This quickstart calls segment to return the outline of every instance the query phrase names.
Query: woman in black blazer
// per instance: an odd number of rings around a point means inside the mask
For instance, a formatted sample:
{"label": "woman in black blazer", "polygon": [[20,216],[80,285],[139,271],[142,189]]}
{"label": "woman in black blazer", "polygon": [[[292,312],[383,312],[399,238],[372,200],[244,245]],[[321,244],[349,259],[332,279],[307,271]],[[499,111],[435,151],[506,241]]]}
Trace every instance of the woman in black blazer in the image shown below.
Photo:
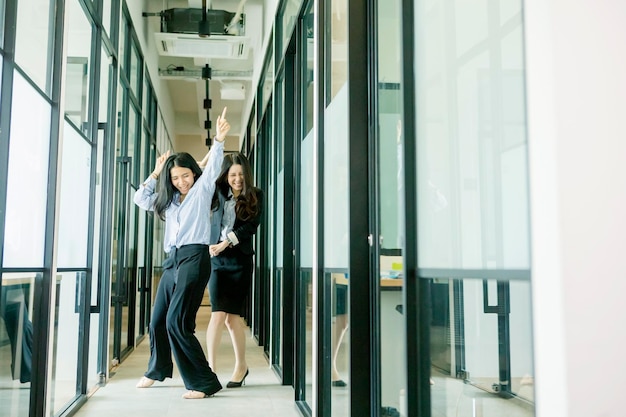
{"label": "woman in black blazer", "polygon": [[248,372],[245,356],[245,331],[246,325],[241,317],[250,288],[254,264],[253,238],[259,225],[262,213],[263,194],[261,190],[253,186],[252,174],[249,162],[242,153],[225,155],[220,176],[216,181],[216,189],[211,208],[211,237],[213,241],[209,248],[212,270],[208,286],[212,312],[207,331],[207,340],[208,360],[212,369],[216,370],[216,357],[220,342],[224,324],[228,328],[235,353],[235,366],[228,388],[242,387]]}

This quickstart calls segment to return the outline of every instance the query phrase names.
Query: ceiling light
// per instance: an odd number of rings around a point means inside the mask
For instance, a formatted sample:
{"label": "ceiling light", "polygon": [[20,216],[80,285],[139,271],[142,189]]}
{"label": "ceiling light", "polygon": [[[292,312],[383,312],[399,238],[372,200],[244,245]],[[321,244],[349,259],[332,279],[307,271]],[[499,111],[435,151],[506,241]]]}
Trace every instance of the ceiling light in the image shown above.
{"label": "ceiling light", "polygon": [[245,86],[240,83],[223,83],[220,90],[220,95],[222,100],[245,100]]}

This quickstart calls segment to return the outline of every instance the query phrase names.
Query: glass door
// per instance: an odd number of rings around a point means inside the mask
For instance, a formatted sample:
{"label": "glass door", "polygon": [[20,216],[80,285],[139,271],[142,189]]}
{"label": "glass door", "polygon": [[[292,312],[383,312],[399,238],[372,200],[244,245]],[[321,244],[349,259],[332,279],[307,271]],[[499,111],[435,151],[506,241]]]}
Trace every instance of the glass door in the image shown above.
{"label": "glass door", "polygon": [[381,406],[383,415],[406,415],[406,335],[404,307],[404,286],[405,278],[403,274],[405,229],[403,208],[404,182],[403,143],[404,139],[402,109],[402,85],[401,62],[402,58],[401,37],[401,0],[377,3],[377,38],[378,47],[376,59],[377,70],[376,91],[377,127],[375,159],[377,169],[375,182],[378,213],[378,264],[380,323],[379,337],[380,349]]}
{"label": "glass door", "polygon": [[122,128],[118,130],[118,135],[116,143],[117,154],[116,163],[116,174],[113,235],[113,255],[111,293],[112,332],[111,365],[115,366],[133,349],[134,341],[136,288],[137,276],[136,272],[137,222],[138,210],[133,203],[132,196],[136,188],[133,184],[136,159],[135,155],[138,120],[137,113],[132,106],[128,106],[128,93],[122,88],[121,101],[122,114],[126,116],[122,118]]}
{"label": "glass door", "polygon": [[272,298],[272,321],[271,361],[272,365],[278,368],[278,372],[282,374],[283,351],[281,347],[283,323],[283,307],[284,301],[283,282],[284,276],[283,259],[284,237],[284,207],[285,185],[283,143],[284,132],[283,128],[284,124],[284,72],[278,75],[276,82],[274,124],[274,138],[271,142],[274,147],[273,151],[271,175],[274,179],[273,196],[273,209],[270,213],[273,226],[270,230],[269,237],[272,250]]}
{"label": "glass door", "polygon": [[[418,310],[408,320],[416,323],[420,332],[410,336],[408,346],[421,355],[415,368],[417,373],[416,390],[409,390],[408,414],[417,409],[423,415],[534,416],[534,391],[532,341],[528,181],[525,102],[522,2],[518,0],[504,3],[471,1],[453,4],[414,0],[412,48],[403,48],[408,56],[405,77],[415,77],[414,102],[405,101],[408,142],[406,184],[415,184],[416,198],[413,210],[406,206],[408,233],[416,238],[416,258]],[[429,373],[433,384],[425,384]]]}
{"label": "glass door", "polygon": [[[154,247],[155,216],[142,210],[138,210],[138,237],[139,247],[137,253],[137,274],[136,281],[137,285],[136,289],[137,295],[136,311],[137,325],[137,341],[147,334],[151,316],[153,271],[154,261],[152,254]],[[148,129],[143,128],[143,139],[141,147],[142,153],[139,163],[140,163],[138,181],[141,181],[149,175],[150,170],[153,166],[153,162],[156,158],[156,148],[154,143],[150,139],[150,134]],[[158,243],[155,245],[160,249]]]}
{"label": "glass door", "polygon": [[293,137],[296,142],[294,156],[298,163],[296,169],[296,187],[297,191],[295,209],[297,213],[295,262],[296,274],[296,334],[297,340],[296,375],[298,379],[296,383],[296,400],[310,413],[313,403],[313,316],[317,313],[313,300],[313,269],[314,207],[316,203],[313,198],[314,166],[313,91],[314,93],[313,32],[314,14],[312,0],[306,6],[304,14],[300,21],[300,79],[301,97],[300,134]]}
{"label": "glass door", "polygon": [[349,142],[349,130],[348,35],[348,17],[347,2],[343,0],[327,0],[325,6],[325,27],[330,26],[330,33],[325,38],[325,50],[329,51],[324,80],[325,100],[323,142],[323,227],[324,251],[323,258],[324,270],[323,297],[328,300],[324,313],[325,326],[318,325],[318,332],[322,333],[328,328],[330,337],[326,348],[330,353],[330,372],[324,373],[324,386],[330,386],[330,416],[350,416],[350,407],[352,384],[351,360],[350,291],[350,218],[349,189],[350,185]]}

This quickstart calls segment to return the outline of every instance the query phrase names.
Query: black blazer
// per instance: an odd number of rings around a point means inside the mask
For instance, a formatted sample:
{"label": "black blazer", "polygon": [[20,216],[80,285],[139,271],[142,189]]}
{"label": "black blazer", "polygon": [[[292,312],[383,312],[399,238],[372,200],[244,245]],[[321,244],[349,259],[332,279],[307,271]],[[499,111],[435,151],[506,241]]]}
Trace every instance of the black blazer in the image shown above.
{"label": "black blazer", "polygon": [[[255,187],[259,210],[257,214],[254,218],[247,221],[236,219],[233,227],[233,231],[240,242],[231,249],[237,251],[244,255],[250,255],[254,254],[253,241],[253,237],[257,230],[261,219],[263,208],[263,201],[264,195],[261,189]],[[219,205],[217,210],[211,210],[211,244],[219,243],[221,234],[221,224],[224,205],[226,198],[218,189],[217,192]]]}

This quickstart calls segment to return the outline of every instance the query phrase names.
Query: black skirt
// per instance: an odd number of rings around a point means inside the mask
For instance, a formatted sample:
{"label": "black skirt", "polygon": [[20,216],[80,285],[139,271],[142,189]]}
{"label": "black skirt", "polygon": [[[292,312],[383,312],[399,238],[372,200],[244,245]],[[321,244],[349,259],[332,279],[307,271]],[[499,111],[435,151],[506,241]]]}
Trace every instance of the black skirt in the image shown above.
{"label": "black skirt", "polygon": [[253,259],[252,255],[244,255],[233,249],[228,248],[219,255],[211,258],[211,264],[212,268],[208,288],[211,304],[212,311],[222,311],[231,314],[243,315],[246,300],[249,294],[253,270]]}

